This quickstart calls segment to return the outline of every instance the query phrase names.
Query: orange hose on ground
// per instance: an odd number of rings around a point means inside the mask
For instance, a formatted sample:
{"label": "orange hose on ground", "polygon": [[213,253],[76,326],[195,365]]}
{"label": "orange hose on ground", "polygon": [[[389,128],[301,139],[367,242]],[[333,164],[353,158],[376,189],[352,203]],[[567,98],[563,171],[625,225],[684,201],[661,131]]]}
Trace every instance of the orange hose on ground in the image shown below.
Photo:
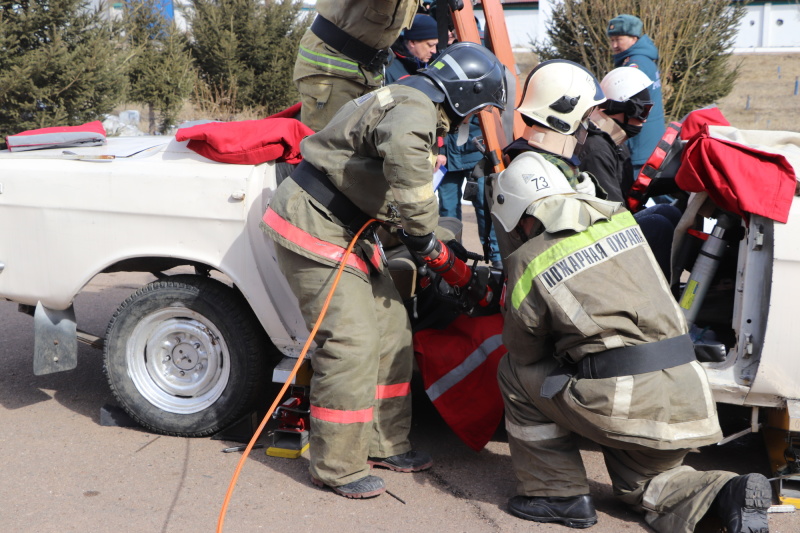
{"label": "orange hose on ground", "polygon": [[221,533],[223,528],[225,516],[236,484],[244,463],[267,423],[298,371],[300,366],[303,361],[313,339],[321,324],[345,266],[355,244],[361,233],[376,220],[371,218],[361,228],[352,239],[342,258],[331,288],[322,307],[319,317],[311,331],[294,367],[281,389],[272,405],[264,417],[244,451],[234,472],[224,499],[218,520],[216,532]]}

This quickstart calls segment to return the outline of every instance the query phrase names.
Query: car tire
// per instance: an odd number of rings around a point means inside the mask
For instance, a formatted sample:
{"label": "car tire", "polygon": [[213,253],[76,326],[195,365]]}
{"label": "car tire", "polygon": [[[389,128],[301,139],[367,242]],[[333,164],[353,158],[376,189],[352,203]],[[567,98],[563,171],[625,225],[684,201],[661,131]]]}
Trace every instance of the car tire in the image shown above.
{"label": "car tire", "polygon": [[138,290],[123,302],[113,316],[107,329],[104,352],[104,371],[113,394],[127,413],[146,429],[162,434],[187,437],[205,437],[225,429],[250,410],[264,388],[268,362],[277,352],[240,292],[216,280],[190,275],[178,275],[151,283]]}

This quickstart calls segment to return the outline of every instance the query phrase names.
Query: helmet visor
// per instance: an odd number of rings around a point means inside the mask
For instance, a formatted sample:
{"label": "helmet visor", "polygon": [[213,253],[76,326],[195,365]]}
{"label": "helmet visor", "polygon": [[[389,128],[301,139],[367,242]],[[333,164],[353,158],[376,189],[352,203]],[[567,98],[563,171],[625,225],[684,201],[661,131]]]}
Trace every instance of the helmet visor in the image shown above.
{"label": "helmet visor", "polygon": [[602,106],[607,115],[623,114],[627,117],[645,121],[648,117],[653,105],[652,101],[648,101],[644,102],[632,99],[624,102],[619,102],[611,100],[607,100]]}

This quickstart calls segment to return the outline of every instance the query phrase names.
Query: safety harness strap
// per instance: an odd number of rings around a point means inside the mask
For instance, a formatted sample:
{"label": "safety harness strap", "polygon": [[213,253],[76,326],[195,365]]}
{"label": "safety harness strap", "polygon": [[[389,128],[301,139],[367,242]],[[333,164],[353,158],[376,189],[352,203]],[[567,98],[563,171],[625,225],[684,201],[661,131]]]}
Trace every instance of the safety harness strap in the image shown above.
{"label": "safety harness strap", "polygon": [[695,360],[694,346],[688,333],[680,336],[649,343],[612,349],[597,353],[588,355],[579,362],[577,375],[578,379],[596,379],[643,374],[677,366],[688,363]]}
{"label": "safety harness strap", "polygon": [[672,368],[696,360],[693,344],[688,333],[680,336],[654,342],[612,349],[588,355],[576,364],[562,365],[558,367],[545,378],[540,391],[541,396],[549,399],[559,392],[573,376],[579,379],[599,379],[642,374]]}
{"label": "safety harness strap", "polygon": [[362,65],[368,70],[373,72],[377,71],[384,65],[388,63],[389,51],[376,49],[353,37],[330,21],[318,14],[310,27],[311,31],[329,46]]}
{"label": "safety harness strap", "polygon": [[304,160],[299,164],[290,177],[294,181],[312,197],[325,207],[349,229],[352,233],[356,233],[370,218],[339,190],[333,184],[324,172]]}

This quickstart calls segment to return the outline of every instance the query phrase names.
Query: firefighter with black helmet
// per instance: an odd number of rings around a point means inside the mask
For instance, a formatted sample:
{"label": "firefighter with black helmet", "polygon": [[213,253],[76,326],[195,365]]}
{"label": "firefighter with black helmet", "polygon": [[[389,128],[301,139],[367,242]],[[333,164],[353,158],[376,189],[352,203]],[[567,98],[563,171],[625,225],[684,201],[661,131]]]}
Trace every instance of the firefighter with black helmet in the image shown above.
{"label": "firefighter with black helmet", "polygon": [[[371,218],[397,227],[411,250],[425,254],[436,238],[433,233],[438,221],[438,206],[432,183],[438,138],[487,106],[505,107],[506,94],[504,69],[490,51],[474,43],[461,43],[448,48],[435,62],[419,73],[350,101],[336,114],[325,128],[300,143],[304,161],[279,187],[264,216],[262,228],[274,240],[280,269],[285,273],[309,328],[316,320],[341,257],[353,234]],[[383,261],[375,238],[361,238],[348,262],[315,340],[317,346],[310,359],[314,372],[311,383],[310,470],[313,482],[348,498],[373,497],[385,491],[384,480],[369,473],[369,464],[402,472],[415,472],[432,466],[430,455],[412,450],[408,438],[410,426],[410,382],[413,357],[411,329],[407,312]]]}

